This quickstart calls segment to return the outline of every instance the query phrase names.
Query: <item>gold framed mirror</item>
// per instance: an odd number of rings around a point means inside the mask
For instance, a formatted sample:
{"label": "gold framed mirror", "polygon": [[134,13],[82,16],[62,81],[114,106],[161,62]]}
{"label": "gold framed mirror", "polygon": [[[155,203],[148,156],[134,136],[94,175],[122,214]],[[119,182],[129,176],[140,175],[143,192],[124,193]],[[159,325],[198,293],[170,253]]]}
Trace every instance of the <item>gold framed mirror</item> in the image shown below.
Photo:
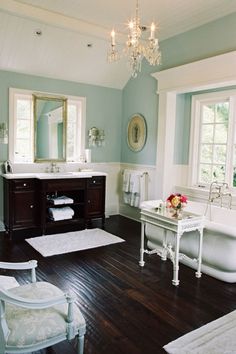
{"label": "gold framed mirror", "polygon": [[67,107],[67,99],[62,97],[50,96],[33,95],[34,119],[34,162],[53,161],[66,161],[66,151]]}

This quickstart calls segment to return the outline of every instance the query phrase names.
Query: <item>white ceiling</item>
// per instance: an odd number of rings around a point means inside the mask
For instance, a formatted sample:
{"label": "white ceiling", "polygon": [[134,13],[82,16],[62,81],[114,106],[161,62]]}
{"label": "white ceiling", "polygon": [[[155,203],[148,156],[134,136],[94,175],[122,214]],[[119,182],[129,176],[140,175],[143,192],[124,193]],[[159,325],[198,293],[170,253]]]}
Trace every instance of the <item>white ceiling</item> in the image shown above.
{"label": "white ceiling", "polygon": [[[116,88],[123,88],[130,76],[125,58],[114,64],[108,64],[106,58],[110,32],[113,27],[119,32],[118,41],[125,42],[125,25],[134,13],[135,7],[135,0],[121,0],[117,1],[105,0],[96,1],[92,0],[0,0],[0,69],[15,71],[56,78]],[[163,40],[201,25],[236,11],[236,0],[140,0],[140,13],[143,25],[148,25],[153,21],[157,22],[159,27],[159,40]],[[38,29],[42,30],[42,35],[38,37],[34,33]],[[91,48],[86,47],[89,43],[93,44]]]}

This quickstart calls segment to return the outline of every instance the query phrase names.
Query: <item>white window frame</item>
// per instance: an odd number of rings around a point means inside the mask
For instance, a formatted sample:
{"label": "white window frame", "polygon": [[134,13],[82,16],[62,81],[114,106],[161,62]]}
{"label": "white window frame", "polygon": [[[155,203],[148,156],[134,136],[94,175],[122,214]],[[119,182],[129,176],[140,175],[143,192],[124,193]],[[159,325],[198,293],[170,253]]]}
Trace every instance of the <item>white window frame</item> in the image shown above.
{"label": "white window frame", "polygon": [[220,91],[203,94],[195,95],[192,97],[191,112],[191,128],[190,137],[189,168],[189,179],[188,183],[190,187],[208,187],[208,184],[199,184],[198,179],[199,154],[200,140],[201,120],[199,119],[201,116],[201,108],[202,104],[206,104],[210,101],[211,102],[215,101],[216,102],[229,100],[229,111],[228,132],[227,149],[226,168],[225,181],[233,188],[232,182],[233,168],[233,149],[234,137],[236,125],[236,119],[235,115],[236,111],[236,90],[226,90],[224,91]]}
{"label": "white window frame", "polygon": [[[33,100],[33,94],[38,95],[45,95],[58,96],[58,93],[44,92],[38,92],[30,90],[19,89],[13,88],[9,88],[9,148],[8,152],[10,161],[14,164],[19,164],[23,162],[15,161],[15,153],[16,133],[17,121],[16,112],[15,99],[16,95],[21,95],[32,96],[32,102]],[[84,154],[85,149],[86,125],[86,97],[74,96],[63,95],[68,101],[76,102],[80,101],[81,107],[81,113],[78,118],[81,121],[77,124],[82,128],[78,132],[76,148],[76,155],[75,160],[67,160],[66,156],[66,162],[80,162],[80,156]],[[32,152],[31,157],[32,161],[22,163],[34,163],[34,123],[33,110],[32,112],[32,121],[31,128],[32,126],[31,136],[31,140]]]}

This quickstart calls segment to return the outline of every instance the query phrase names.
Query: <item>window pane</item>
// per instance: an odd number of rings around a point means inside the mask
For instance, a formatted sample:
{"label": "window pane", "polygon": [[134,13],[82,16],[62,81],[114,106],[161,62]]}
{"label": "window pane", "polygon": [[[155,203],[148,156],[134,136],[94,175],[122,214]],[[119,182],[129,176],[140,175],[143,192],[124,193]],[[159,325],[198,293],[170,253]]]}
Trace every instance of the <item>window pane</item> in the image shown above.
{"label": "window pane", "polygon": [[200,165],[199,174],[199,181],[202,183],[211,183],[212,179],[212,175],[211,171],[212,171],[211,165]]}
{"label": "window pane", "polygon": [[205,143],[213,143],[213,137],[214,129],[213,131],[214,126],[212,125],[203,125],[202,128],[202,142]]}
{"label": "window pane", "polygon": [[217,143],[227,143],[227,124],[216,124],[215,127],[215,133],[214,142]]}
{"label": "window pane", "polygon": [[229,102],[222,102],[224,103],[220,103],[216,104],[216,122],[228,123],[229,113]]}
{"label": "window pane", "polygon": [[222,163],[225,164],[226,160],[226,145],[215,145],[214,148],[214,161],[212,162],[216,163],[220,163],[218,164]]}
{"label": "window pane", "polygon": [[225,178],[225,166],[223,165],[214,165],[213,168],[213,180],[215,180],[219,182],[224,182]]}
{"label": "window pane", "polygon": [[236,187],[236,167],[234,167],[233,176],[233,187]]}
{"label": "window pane", "polygon": [[30,100],[18,99],[17,100],[17,119],[25,119],[30,120],[31,116],[30,113]]}
{"label": "window pane", "polygon": [[17,120],[17,130],[16,135],[17,139],[20,138],[29,139],[30,137],[30,121],[24,120]]}
{"label": "window pane", "polygon": [[72,104],[68,105],[68,110],[67,108],[68,114],[68,122],[74,122],[74,123],[76,122],[77,112],[77,107],[74,105],[70,105]]}
{"label": "window pane", "polygon": [[213,147],[212,145],[208,145],[204,144],[205,145],[202,145],[201,149],[200,158],[200,162],[207,163],[211,163],[213,159]]}
{"label": "window pane", "polygon": [[234,145],[233,152],[233,165],[236,166],[236,145]]}
{"label": "window pane", "polygon": [[214,121],[214,112],[215,108],[214,105],[204,105],[203,108],[202,122],[205,123],[213,123]]}
{"label": "window pane", "polygon": [[31,156],[30,152],[31,148],[30,141],[28,140],[17,139],[16,142],[15,156],[16,154],[17,156],[18,154],[17,159],[21,157],[21,158],[25,158],[27,159]]}

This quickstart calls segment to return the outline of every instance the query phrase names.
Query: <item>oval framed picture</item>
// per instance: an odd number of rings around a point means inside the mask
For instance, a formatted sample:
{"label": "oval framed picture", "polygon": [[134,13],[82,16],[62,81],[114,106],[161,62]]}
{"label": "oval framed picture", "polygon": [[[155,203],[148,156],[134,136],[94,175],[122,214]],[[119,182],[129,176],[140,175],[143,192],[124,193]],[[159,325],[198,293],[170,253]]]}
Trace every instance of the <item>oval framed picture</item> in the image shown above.
{"label": "oval framed picture", "polygon": [[130,149],[135,152],[138,152],[142,150],[146,142],[146,123],[145,119],[142,115],[137,113],[132,116],[128,124],[127,133],[127,142]]}

